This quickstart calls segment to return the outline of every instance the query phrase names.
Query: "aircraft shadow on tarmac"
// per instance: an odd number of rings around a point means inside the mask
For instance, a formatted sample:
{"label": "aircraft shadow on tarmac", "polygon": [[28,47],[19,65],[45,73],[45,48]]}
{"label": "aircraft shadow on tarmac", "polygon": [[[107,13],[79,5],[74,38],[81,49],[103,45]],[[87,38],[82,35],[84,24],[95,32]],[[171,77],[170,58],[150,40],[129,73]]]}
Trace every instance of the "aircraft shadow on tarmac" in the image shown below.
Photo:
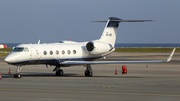
{"label": "aircraft shadow on tarmac", "polygon": [[[32,78],[36,77],[40,78],[53,77],[86,77],[83,75],[73,74],[67,73],[62,76],[55,76],[55,74],[53,73],[39,73],[25,72],[27,73],[23,72],[21,75],[22,78],[27,78],[25,77],[31,78],[32,76]],[[93,75],[95,76],[89,78],[93,78],[100,77],[105,78],[146,78],[148,77],[134,76],[129,76],[125,74],[126,75],[122,75],[121,74],[117,75],[108,76],[102,75]],[[2,74],[2,78],[13,78],[14,76],[14,74]],[[88,78],[87,76],[86,78]]]}

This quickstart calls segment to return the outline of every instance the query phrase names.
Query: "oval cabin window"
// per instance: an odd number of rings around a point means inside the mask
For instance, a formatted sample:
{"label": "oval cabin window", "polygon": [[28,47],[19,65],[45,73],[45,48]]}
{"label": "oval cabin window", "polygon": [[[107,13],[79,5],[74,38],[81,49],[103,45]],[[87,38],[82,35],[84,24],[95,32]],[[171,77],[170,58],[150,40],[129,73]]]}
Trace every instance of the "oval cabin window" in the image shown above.
{"label": "oval cabin window", "polygon": [[54,54],[53,53],[53,51],[50,51],[50,55]]}
{"label": "oval cabin window", "polygon": [[72,52],[69,50],[66,52],[69,54]]}
{"label": "oval cabin window", "polygon": [[73,53],[76,54],[76,50],[73,50]]}
{"label": "oval cabin window", "polygon": [[58,49],[56,52],[56,55],[60,54],[59,53]]}
{"label": "oval cabin window", "polygon": [[44,51],[44,55],[48,54],[46,53],[48,52]]}
{"label": "oval cabin window", "polygon": [[62,54],[65,54],[65,52],[66,51],[62,50]]}

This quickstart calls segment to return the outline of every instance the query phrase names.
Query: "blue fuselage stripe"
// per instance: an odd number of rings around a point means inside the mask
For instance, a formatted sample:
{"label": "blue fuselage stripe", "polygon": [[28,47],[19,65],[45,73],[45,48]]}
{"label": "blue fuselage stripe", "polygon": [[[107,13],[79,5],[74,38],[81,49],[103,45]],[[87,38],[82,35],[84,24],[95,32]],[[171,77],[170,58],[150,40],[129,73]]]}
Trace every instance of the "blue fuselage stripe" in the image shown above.
{"label": "blue fuselage stripe", "polygon": [[21,61],[14,63],[10,63],[8,64],[15,65],[26,65],[39,64],[43,64],[54,65],[58,66],[56,65],[61,65],[59,64],[65,61],[92,61],[100,58],[102,57],[94,57],[92,58],[76,58],[62,59],[47,59],[41,60],[43,59],[39,60],[33,60]]}

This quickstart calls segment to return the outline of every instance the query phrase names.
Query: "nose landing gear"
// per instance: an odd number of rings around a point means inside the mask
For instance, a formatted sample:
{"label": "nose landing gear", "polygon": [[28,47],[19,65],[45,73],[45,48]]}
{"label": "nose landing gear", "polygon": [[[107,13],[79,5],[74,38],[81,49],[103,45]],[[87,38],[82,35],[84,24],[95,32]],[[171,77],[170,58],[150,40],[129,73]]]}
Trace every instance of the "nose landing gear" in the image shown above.
{"label": "nose landing gear", "polygon": [[22,69],[22,67],[21,66],[17,66],[17,69],[15,75],[14,73],[14,78],[21,78],[20,73]]}

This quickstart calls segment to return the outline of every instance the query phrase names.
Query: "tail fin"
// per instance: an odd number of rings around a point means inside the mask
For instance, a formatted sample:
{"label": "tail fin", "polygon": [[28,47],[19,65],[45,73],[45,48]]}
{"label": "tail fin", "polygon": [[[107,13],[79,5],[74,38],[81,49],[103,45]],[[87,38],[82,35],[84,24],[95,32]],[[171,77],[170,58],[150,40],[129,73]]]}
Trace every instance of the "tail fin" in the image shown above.
{"label": "tail fin", "polygon": [[121,19],[113,17],[110,17],[108,20],[103,32],[101,38],[100,37],[99,41],[111,44],[112,46],[113,47],[114,47],[116,39],[117,32],[119,24],[119,22],[115,21],[111,21],[114,20],[121,20]]}
{"label": "tail fin", "polygon": [[115,17],[111,17],[107,20],[109,21],[92,21],[95,22],[107,22],[101,37],[98,41],[99,41],[111,44],[112,46],[113,47],[114,47],[116,39],[117,32],[118,28],[120,22],[142,22],[153,21],[151,20],[123,20]]}

